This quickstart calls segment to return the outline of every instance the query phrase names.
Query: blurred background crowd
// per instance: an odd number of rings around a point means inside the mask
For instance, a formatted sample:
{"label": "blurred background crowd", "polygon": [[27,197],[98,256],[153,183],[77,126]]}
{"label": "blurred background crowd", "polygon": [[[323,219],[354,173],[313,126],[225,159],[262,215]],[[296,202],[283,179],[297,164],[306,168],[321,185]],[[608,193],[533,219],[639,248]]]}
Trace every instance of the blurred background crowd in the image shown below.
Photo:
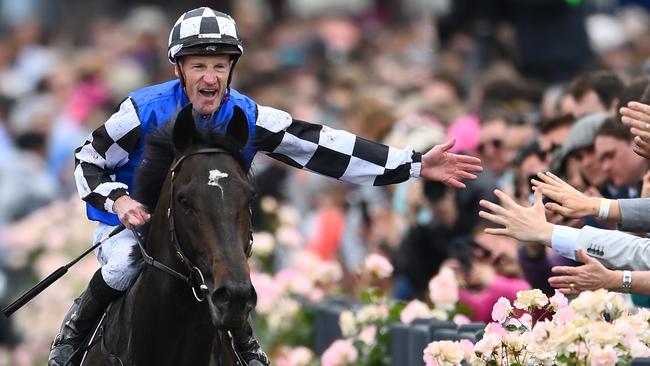
{"label": "blurred background crowd", "polygon": [[[1,0],[0,5],[0,303],[6,305],[33,284],[80,253],[89,245],[94,224],[87,222],[73,182],[73,151],[93,129],[102,124],[129,91],[175,77],[166,57],[167,38],[174,21],[182,12],[205,4],[235,17],[245,49],[232,85],[261,104],[286,110],[298,119],[321,123],[398,147],[411,146],[422,152],[454,136],[458,141],[453,151],[480,156],[486,170],[463,190],[453,190],[441,184],[414,180],[388,187],[353,186],[297,170],[260,155],[252,165],[259,199],[254,210],[256,232],[270,228],[261,207],[290,206],[298,219],[295,232],[284,232],[283,240],[302,247],[325,260],[339,261],[343,269],[343,293],[357,293],[355,272],[368,253],[379,253],[389,258],[395,268],[390,291],[399,299],[422,298],[433,275],[444,265],[455,268],[463,286],[460,300],[474,309],[473,320],[489,321],[492,306],[501,295],[514,299],[517,290],[537,288],[552,296],[547,280],[552,264],[567,262],[539,246],[482,233],[487,224],[477,216],[479,199],[496,200],[492,190],[500,188],[521,202],[531,201],[530,175],[549,169],[583,192],[608,198],[632,198],[648,194],[647,161],[632,152],[630,132],[617,115],[617,107],[631,100],[650,102],[650,1],[598,0],[273,0],[167,1],[162,5],[147,1],[71,0]],[[0,365],[42,364],[51,340],[72,298],[83,288],[98,265],[89,256],[68,275],[0,328]],[[551,219],[574,226],[604,225],[592,219],[568,221],[559,217]],[[290,265],[283,255],[274,256],[272,267],[277,270]],[[648,299],[637,297],[631,300],[638,306],[650,306]]]}

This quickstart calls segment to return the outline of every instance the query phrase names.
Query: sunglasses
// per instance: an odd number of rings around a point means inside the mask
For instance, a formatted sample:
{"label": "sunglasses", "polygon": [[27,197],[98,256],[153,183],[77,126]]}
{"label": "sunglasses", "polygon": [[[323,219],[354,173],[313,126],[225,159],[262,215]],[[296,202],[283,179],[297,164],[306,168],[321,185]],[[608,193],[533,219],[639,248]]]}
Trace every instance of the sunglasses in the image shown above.
{"label": "sunglasses", "polygon": [[478,147],[478,152],[480,153],[484,153],[485,149],[486,149],[487,145],[491,145],[494,149],[501,149],[503,146],[503,140],[499,139],[493,139],[480,143]]}
{"label": "sunglasses", "polygon": [[553,157],[554,154],[561,149],[562,145],[560,144],[553,143],[550,147],[549,149],[544,150],[540,150],[536,152],[540,160],[545,161],[549,156]]}

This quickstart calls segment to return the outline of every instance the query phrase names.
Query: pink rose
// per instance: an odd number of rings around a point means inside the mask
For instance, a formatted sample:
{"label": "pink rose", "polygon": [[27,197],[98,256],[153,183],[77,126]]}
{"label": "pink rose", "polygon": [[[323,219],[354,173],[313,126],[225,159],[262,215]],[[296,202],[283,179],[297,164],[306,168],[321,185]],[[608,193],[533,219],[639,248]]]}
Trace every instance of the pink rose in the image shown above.
{"label": "pink rose", "polygon": [[375,340],[377,332],[377,328],[375,325],[371,325],[362,329],[358,336],[358,339],[362,341],[366,346],[373,346],[376,342]]}
{"label": "pink rose", "polygon": [[277,356],[275,359],[275,364],[279,366],[308,366],[313,360],[314,356],[312,351],[305,347],[298,347],[294,348],[282,347],[279,351]]}
{"label": "pink rose", "polygon": [[521,324],[529,330],[532,328],[532,321],[533,321],[532,317],[529,313],[525,313],[520,316],[519,321]]}
{"label": "pink rose", "polygon": [[365,269],[372,275],[378,278],[387,278],[391,276],[393,271],[393,267],[389,261],[384,256],[374,253],[372,253],[366,257],[364,264]]}
{"label": "pink rose", "polygon": [[300,247],[303,243],[304,239],[302,235],[298,230],[298,229],[292,226],[282,226],[276,230],[276,234],[277,240],[279,243],[289,247],[296,248]]}
{"label": "pink rose", "polygon": [[486,327],[485,328],[485,334],[494,335],[500,338],[508,334],[508,332],[501,324],[497,323],[488,323]]}
{"label": "pink rose", "polygon": [[494,334],[488,334],[486,330],[486,333],[483,338],[476,343],[474,347],[474,352],[482,355],[489,356],[500,347],[502,343],[500,337]]}
{"label": "pink rose", "polygon": [[571,322],[576,315],[576,313],[571,307],[567,306],[566,307],[560,308],[557,310],[553,318],[554,322],[561,325],[566,323]]}
{"label": "pink rose", "polygon": [[568,306],[568,300],[563,293],[562,293],[557,290],[555,290],[555,294],[551,297],[549,298],[549,302],[552,309],[556,311],[559,309],[563,308]]}
{"label": "pink rose", "polygon": [[592,346],[590,354],[590,366],[615,366],[618,359],[616,352],[611,345],[607,345],[603,348],[596,346]]}
{"label": "pink rose", "polygon": [[283,291],[289,291],[296,294],[305,295],[309,294],[313,287],[313,285],[310,280],[294,269],[290,268],[285,268],[276,273],[275,277],[276,285]]}
{"label": "pink rose", "polygon": [[470,360],[474,352],[474,345],[470,340],[466,339],[462,339],[461,341],[460,339],[460,345],[462,348],[464,352],[464,359],[466,360]]}
{"label": "pink rose", "polygon": [[458,301],[458,296],[459,289],[455,274],[452,269],[445,267],[440,270],[438,274],[431,279],[428,286],[431,300],[436,306],[440,306],[446,309],[452,309]]}
{"label": "pink rose", "polygon": [[427,353],[424,353],[423,358],[424,363],[425,361],[425,366],[440,366],[440,364],[435,360],[433,356]]}
{"label": "pink rose", "polygon": [[[465,352],[464,346],[458,342],[450,341],[439,341],[435,342],[429,343],[423,351],[423,359],[425,363],[435,365],[439,364],[446,365],[459,365],[464,360]],[[431,358],[425,357],[430,354]]]}
{"label": "pink rose", "polygon": [[460,314],[456,314],[453,318],[452,322],[453,321],[456,325],[461,325],[470,323],[471,321],[466,315]]}
{"label": "pink rose", "polygon": [[313,352],[305,347],[297,347],[290,352],[288,356],[289,364],[292,366],[306,366],[312,361],[313,357]]}
{"label": "pink rose", "polygon": [[630,352],[631,356],[635,358],[640,357],[650,357],[650,348],[643,343],[643,342],[636,340],[638,341],[633,342],[630,348]]}
{"label": "pink rose", "polygon": [[310,303],[316,303],[322,301],[325,297],[325,293],[322,289],[318,288],[314,287],[316,288],[312,288],[308,295],[308,299]]}
{"label": "pink rose", "polygon": [[256,291],[258,300],[256,308],[258,312],[265,314],[270,311],[274,302],[279,294],[277,286],[273,280],[273,278],[267,274],[255,272],[251,272],[250,277],[251,277],[251,281]]}
{"label": "pink rose", "polygon": [[358,352],[353,345],[351,340],[344,340],[340,339],[333,342],[323,354],[321,357],[322,366],[345,366],[354,363],[358,358]]}
{"label": "pink rose", "polygon": [[416,299],[409,302],[405,307],[400,314],[400,321],[405,324],[410,324],[414,319],[421,318],[428,318],[432,317],[432,312],[428,305],[423,302]]}
{"label": "pink rose", "polygon": [[512,314],[512,307],[509,300],[504,297],[500,297],[496,303],[494,304],[493,309],[491,314],[492,318],[495,322],[501,323],[505,322],[506,318]]}

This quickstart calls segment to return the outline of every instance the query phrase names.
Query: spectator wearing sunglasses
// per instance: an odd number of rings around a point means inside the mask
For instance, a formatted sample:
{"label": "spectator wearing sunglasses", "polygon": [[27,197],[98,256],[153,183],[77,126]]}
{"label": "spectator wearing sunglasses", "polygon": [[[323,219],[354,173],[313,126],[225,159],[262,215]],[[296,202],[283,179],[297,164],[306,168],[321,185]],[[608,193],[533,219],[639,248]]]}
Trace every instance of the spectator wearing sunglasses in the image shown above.
{"label": "spectator wearing sunglasses", "polygon": [[539,138],[539,157],[547,166],[551,167],[553,160],[557,158],[563,143],[568,135],[571,128],[575,121],[575,118],[569,114],[568,114],[546,120],[540,123],[539,128],[540,135]]}
{"label": "spectator wearing sunglasses", "polygon": [[478,153],[484,163],[484,172],[481,177],[490,185],[510,191],[513,186],[513,181],[511,173],[508,169],[511,159],[506,148],[505,140],[507,136],[509,123],[507,119],[507,113],[504,109],[496,108],[488,108],[479,116],[480,124],[479,144],[477,148]]}
{"label": "spectator wearing sunglasses", "polygon": [[[574,261],[567,259],[543,246],[534,243],[524,242],[520,242],[517,249],[517,261],[523,272],[523,278],[530,284],[532,288],[537,288],[541,290],[550,297],[554,294],[554,290],[547,281],[552,275],[551,267],[558,265],[567,266],[577,265]],[[545,154],[541,152],[538,142],[536,140],[519,151],[513,162],[516,181],[514,197],[517,202],[522,205],[527,206],[533,202],[533,192],[531,188],[531,179],[536,178],[537,172],[548,170],[548,166],[544,163]],[[554,217],[562,217],[559,215],[554,215]]]}
{"label": "spectator wearing sunglasses", "polygon": [[[597,131],[611,114],[605,112],[597,112],[581,117],[572,127],[561,150],[560,157],[560,172],[566,171],[571,159],[578,162],[580,172],[587,186],[591,187],[601,194],[605,193],[605,188],[608,178],[607,174],[601,167],[594,150],[594,143]],[[581,188],[572,184],[577,190]]]}

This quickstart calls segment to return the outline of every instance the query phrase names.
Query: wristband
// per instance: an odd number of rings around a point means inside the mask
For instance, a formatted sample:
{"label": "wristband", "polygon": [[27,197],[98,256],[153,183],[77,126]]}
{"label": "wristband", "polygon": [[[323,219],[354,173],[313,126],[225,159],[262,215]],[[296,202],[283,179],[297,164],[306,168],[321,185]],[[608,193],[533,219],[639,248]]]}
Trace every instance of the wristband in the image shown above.
{"label": "wristband", "polygon": [[632,272],[628,270],[624,270],[623,273],[623,279],[622,288],[623,292],[629,293],[631,291],[632,281]]}
{"label": "wristband", "polygon": [[608,218],[611,202],[611,200],[603,198],[601,198],[600,201],[600,206],[598,216],[598,218],[602,220],[606,220]]}

